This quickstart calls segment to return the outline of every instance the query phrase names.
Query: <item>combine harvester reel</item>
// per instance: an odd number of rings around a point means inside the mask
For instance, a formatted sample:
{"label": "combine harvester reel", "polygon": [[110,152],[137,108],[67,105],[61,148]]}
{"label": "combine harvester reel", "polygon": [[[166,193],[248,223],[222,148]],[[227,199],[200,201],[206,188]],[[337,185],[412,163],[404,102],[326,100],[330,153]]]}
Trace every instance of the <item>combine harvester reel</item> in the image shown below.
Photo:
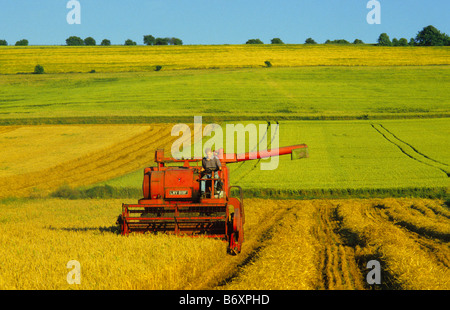
{"label": "combine harvester reel", "polygon": [[[223,149],[219,150],[218,158],[220,159],[222,169],[218,173],[218,177],[202,178],[201,167],[202,159],[195,159],[177,160],[173,158],[164,158],[164,152],[161,148],[155,152],[156,167],[151,167],[144,169],[143,191],[143,198],[139,200],[137,204],[122,204],[122,212],[117,221],[120,225],[122,236],[131,233],[160,232],[178,235],[201,236],[224,239],[228,244],[227,252],[231,254],[240,254],[244,238],[244,232],[243,228],[245,220],[242,189],[238,186],[230,186],[228,163],[233,163],[255,159],[270,157],[276,150],[270,151],[240,154],[223,154]],[[291,154],[292,159],[308,157],[306,144],[279,148],[277,155]],[[231,188],[236,188],[239,193],[239,198],[231,197]],[[201,193],[201,182],[205,182],[207,191],[206,195]],[[178,166],[168,166],[167,163],[178,163]]]}

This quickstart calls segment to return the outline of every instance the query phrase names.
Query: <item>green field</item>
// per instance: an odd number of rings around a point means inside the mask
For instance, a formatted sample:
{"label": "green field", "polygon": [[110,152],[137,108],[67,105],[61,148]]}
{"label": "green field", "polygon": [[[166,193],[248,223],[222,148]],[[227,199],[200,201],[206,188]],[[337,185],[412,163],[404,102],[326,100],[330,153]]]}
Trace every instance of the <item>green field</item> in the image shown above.
{"label": "green field", "polygon": [[21,123],[37,118],[54,118],[40,122],[64,122],[64,118],[78,118],[78,122],[137,122],[154,121],[159,119],[193,121],[193,115],[201,115],[206,119],[215,120],[264,119],[334,119],[432,117],[449,116],[450,94],[450,70],[448,66],[426,67],[317,67],[207,70],[140,73],[70,74],[28,75],[14,75],[0,76],[0,122],[4,124]]}
{"label": "green field", "polygon": [[[447,133],[450,123],[449,119],[417,120],[347,121],[285,121],[279,123],[280,146],[292,145],[306,143],[309,149],[310,158],[292,161],[289,156],[282,156],[276,170],[260,170],[260,161],[256,160],[240,163],[231,164],[231,182],[244,188],[248,194],[283,196],[293,195],[318,196],[341,195],[372,196],[401,195],[408,194],[424,196],[434,196],[439,188],[444,190],[449,185],[450,165],[450,155],[445,146],[450,146],[450,138]],[[144,172],[139,170],[130,174],[94,185],[99,186],[107,185],[117,188],[134,188],[136,193],[140,192]],[[256,145],[250,145],[247,139],[246,144],[246,151],[255,150]],[[269,131],[268,144],[274,135]]]}
{"label": "green field", "polygon": [[[238,182],[252,188],[296,190],[311,189],[353,189],[362,188],[372,190],[379,188],[436,187],[446,187],[449,183],[448,179],[450,156],[443,145],[450,145],[450,140],[445,131],[450,126],[450,122],[446,119],[436,120],[386,120],[374,122],[368,121],[318,122],[290,122],[280,123],[280,146],[306,143],[309,147],[310,157],[306,159],[291,161],[289,156],[282,157],[274,175],[273,171],[261,171],[251,162],[246,163],[233,174]],[[381,133],[375,129],[381,124],[383,128],[392,129],[406,122],[416,130],[406,132],[399,129],[392,131],[400,136],[406,136],[404,143],[390,135],[386,137],[385,130]],[[428,132],[433,132],[433,140],[429,140],[426,145],[422,145],[416,140],[425,140],[424,135]],[[443,162],[435,162],[432,157],[426,158],[427,154],[431,154]],[[414,151],[413,146],[424,153]],[[405,143],[410,143],[413,147],[408,147]]]}

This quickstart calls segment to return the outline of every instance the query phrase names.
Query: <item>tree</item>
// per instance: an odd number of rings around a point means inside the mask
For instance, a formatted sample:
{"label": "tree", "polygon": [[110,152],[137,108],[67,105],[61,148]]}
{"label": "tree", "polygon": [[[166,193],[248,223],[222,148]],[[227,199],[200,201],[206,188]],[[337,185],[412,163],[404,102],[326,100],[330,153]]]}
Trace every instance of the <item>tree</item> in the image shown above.
{"label": "tree", "polygon": [[381,33],[378,39],[378,45],[381,46],[391,46],[392,44],[389,37],[386,33]]}
{"label": "tree", "polygon": [[408,46],[408,42],[406,38],[401,38],[400,40],[399,38],[398,45],[399,46]]}
{"label": "tree", "polygon": [[169,38],[161,38],[159,37],[155,39],[155,45],[168,45],[169,43]]}
{"label": "tree", "polygon": [[136,42],[132,41],[131,39],[127,39],[124,44],[125,45],[129,46],[136,45],[137,45]]}
{"label": "tree", "polygon": [[87,37],[86,39],[85,37],[84,43],[85,45],[90,46],[95,46],[96,44],[96,43],[95,39],[91,37]]}
{"label": "tree", "polygon": [[397,38],[393,38],[392,41],[392,46],[399,46],[399,40]]}
{"label": "tree", "polygon": [[363,41],[359,39],[355,39],[353,43],[354,44],[364,44],[364,42]]}
{"label": "tree", "polygon": [[36,65],[34,70],[34,74],[44,74],[44,70],[43,66],[42,66],[38,64],[39,65]]}
{"label": "tree", "polygon": [[271,44],[284,44],[284,42],[279,38],[274,38],[271,40]]}
{"label": "tree", "polygon": [[423,28],[417,35],[415,39],[417,45],[422,46],[444,46],[448,37],[445,33],[441,33],[438,29],[431,25],[428,26]]}
{"label": "tree", "polygon": [[0,40],[0,46],[7,46],[8,44],[6,40]]}
{"label": "tree", "polygon": [[169,43],[172,45],[183,45],[183,44],[182,40],[178,38],[172,37],[171,39],[170,37]]}
{"label": "tree", "polygon": [[408,44],[410,45],[408,46],[415,46],[416,44],[415,39],[413,38],[411,38]]}
{"label": "tree", "polygon": [[444,41],[444,45],[446,46],[450,46],[450,36],[446,35],[445,34]]}
{"label": "tree", "polygon": [[28,42],[29,44],[28,40],[24,39],[20,40],[15,43],[15,46],[28,46]]}
{"label": "tree", "polygon": [[[344,39],[339,39],[331,41],[329,40],[325,41],[325,44],[349,44],[351,43]],[[312,43],[312,44],[316,44],[314,43],[316,42]],[[313,41],[315,40],[310,39]],[[359,40],[359,41],[363,42],[360,40]]]}
{"label": "tree", "polygon": [[250,39],[245,43],[248,44],[265,44],[259,39]]}
{"label": "tree", "polygon": [[75,36],[72,36],[66,39],[66,44],[69,46],[79,46],[84,45],[84,41],[79,37]]}
{"label": "tree", "polygon": [[111,41],[107,39],[103,39],[101,43],[101,46],[109,46],[111,45]]}
{"label": "tree", "polygon": [[305,44],[317,44],[312,38],[308,38],[305,40]]}
{"label": "tree", "polygon": [[144,44],[149,45],[154,45],[155,43],[155,37],[154,37],[151,35],[145,35],[144,34],[143,39]]}

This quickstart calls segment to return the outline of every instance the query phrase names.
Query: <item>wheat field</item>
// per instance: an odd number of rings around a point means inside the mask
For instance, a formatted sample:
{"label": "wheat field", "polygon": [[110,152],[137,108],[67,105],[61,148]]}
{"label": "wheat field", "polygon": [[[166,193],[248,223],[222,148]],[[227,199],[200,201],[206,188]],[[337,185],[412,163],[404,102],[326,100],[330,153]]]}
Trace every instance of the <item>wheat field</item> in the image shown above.
{"label": "wheat field", "polygon": [[[192,289],[232,289],[331,290],[402,289],[407,290],[450,289],[450,212],[439,199],[381,199],[315,200],[280,200],[246,199],[245,243],[241,254],[237,256],[226,255],[226,242],[214,239],[145,234],[132,234],[127,237],[121,236],[115,221],[124,200],[80,200],[40,199],[30,200],[10,199],[1,201],[0,230],[0,258],[0,289]],[[378,260],[382,267],[380,285],[369,285],[365,279],[369,271],[366,266],[369,260]],[[70,260],[78,260],[81,266],[81,284],[68,284],[66,276],[70,270],[66,265]]]}
{"label": "wheat field", "polygon": [[[338,200],[291,201],[284,219],[275,224],[270,237],[254,259],[235,280],[225,285],[224,289],[340,289],[403,289],[407,290],[450,289],[449,245],[450,229],[449,210],[438,201],[422,199],[389,199],[360,199]],[[366,276],[370,269],[365,268],[369,260],[378,260],[382,267],[381,277],[383,282],[378,287],[367,285]]]}
{"label": "wheat field", "polygon": [[177,138],[171,136],[172,124],[156,124],[152,125],[109,125],[49,126],[0,127],[0,138],[1,153],[0,190],[0,197],[30,197],[45,196],[60,186],[65,185],[73,187],[81,186],[103,181],[146,167],[153,163],[155,150],[161,148],[170,153],[172,142]]}

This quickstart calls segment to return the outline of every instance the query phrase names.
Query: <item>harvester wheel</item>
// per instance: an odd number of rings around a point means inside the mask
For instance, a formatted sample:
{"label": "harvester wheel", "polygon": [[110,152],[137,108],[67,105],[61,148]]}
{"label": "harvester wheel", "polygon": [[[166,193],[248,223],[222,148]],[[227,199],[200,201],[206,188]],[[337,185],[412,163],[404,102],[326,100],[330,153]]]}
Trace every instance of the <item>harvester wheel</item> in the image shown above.
{"label": "harvester wheel", "polygon": [[229,244],[227,252],[230,254],[235,255],[239,254],[241,251],[241,247],[243,240],[243,227],[242,216],[240,207],[234,206],[234,213],[231,214],[229,229]]}
{"label": "harvester wheel", "polygon": [[122,214],[120,214],[117,219],[116,224],[118,224],[120,227],[120,231],[122,235],[126,235],[127,233],[126,228],[126,224]]}

